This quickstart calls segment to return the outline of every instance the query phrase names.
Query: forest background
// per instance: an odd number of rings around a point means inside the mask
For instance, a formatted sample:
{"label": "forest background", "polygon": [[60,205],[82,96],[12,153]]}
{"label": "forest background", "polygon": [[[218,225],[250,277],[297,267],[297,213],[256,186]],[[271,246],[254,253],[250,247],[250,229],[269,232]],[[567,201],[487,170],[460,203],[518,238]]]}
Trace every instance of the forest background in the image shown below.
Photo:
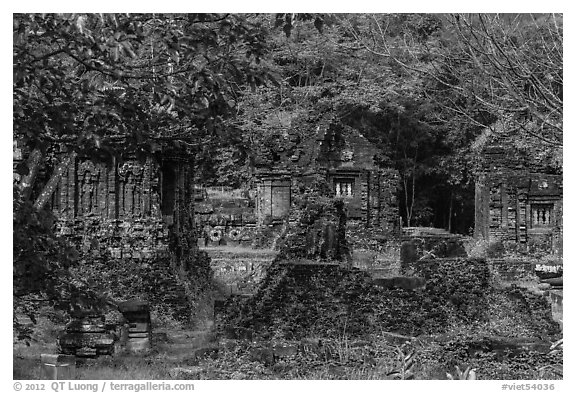
{"label": "forest background", "polygon": [[[254,167],[262,160],[274,163],[279,139],[290,128],[312,129],[320,118],[332,117],[343,127],[355,128],[382,150],[378,164],[399,170],[402,185],[398,195],[403,226],[437,226],[457,233],[470,234],[474,214],[474,172],[480,146],[492,137],[505,137],[514,148],[527,152],[555,172],[563,172],[563,15],[554,14],[321,14],[17,14],[12,18],[13,58],[13,139],[24,141],[31,154],[16,170],[23,180],[13,188],[14,250],[25,250],[13,268],[29,271],[31,265],[38,279],[15,283],[15,294],[54,291],[48,297],[58,297],[60,275],[76,257],[50,230],[53,218],[43,209],[68,162],[79,154],[105,161],[131,150],[147,155],[168,146],[188,149],[196,158],[196,183],[249,188]],[[67,144],[70,154],[56,160],[54,146]],[[43,181],[38,173],[50,174]]]}

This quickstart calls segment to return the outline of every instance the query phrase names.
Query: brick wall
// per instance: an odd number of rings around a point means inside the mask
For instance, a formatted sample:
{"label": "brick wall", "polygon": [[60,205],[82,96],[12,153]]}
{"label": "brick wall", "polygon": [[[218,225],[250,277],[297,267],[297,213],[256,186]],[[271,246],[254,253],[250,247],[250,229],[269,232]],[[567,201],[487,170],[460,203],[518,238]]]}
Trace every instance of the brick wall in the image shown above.
{"label": "brick wall", "polygon": [[479,161],[476,179],[475,210],[475,237],[482,237],[487,240],[518,244],[529,250],[547,250],[558,254],[562,253],[563,180],[562,175],[531,160],[524,153],[500,146],[488,146]]}
{"label": "brick wall", "polygon": [[[126,259],[124,258],[145,259],[167,256],[169,252],[188,246],[186,236],[190,235],[188,227],[194,212],[190,203],[189,169],[183,162],[174,160],[159,162],[150,158],[143,162],[128,160],[121,163],[103,164],[80,159],[75,161],[61,179],[52,201],[52,208],[58,218],[57,229],[59,234],[68,238],[76,244],[82,252],[99,253],[111,258]],[[175,243],[175,237],[179,239],[177,247]]]}
{"label": "brick wall", "polygon": [[70,269],[116,301],[138,297],[151,302],[156,316],[169,315],[182,322],[189,322],[192,314],[191,304],[195,304],[205,289],[210,290],[211,271],[208,257],[198,250],[195,230],[193,225],[194,211],[192,202],[191,167],[186,158],[175,154],[166,154],[160,158],[149,157],[143,161],[130,157],[107,163],[96,163],[84,158],[78,158],[71,164],[61,178],[49,204],[56,217],[56,233],[70,241],[80,251],[79,263]]}

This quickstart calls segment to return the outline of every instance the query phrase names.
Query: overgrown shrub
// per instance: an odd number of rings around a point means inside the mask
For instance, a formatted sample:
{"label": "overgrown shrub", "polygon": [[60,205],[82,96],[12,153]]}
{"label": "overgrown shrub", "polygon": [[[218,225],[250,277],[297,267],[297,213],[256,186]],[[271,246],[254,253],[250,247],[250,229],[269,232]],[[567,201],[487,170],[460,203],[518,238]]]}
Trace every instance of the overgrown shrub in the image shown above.
{"label": "overgrown shrub", "polygon": [[[501,325],[493,325],[495,334],[506,334],[507,329],[525,330],[529,334],[554,334],[558,327],[547,310],[545,300],[521,290],[498,296],[499,290],[490,287],[490,274],[486,262],[480,259],[423,260],[418,266],[417,273],[426,279],[426,287],[422,289],[383,288],[374,286],[365,272],[334,265],[312,266],[276,262],[269,269],[257,292],[252,298],[230,301],[221,329],[234,337],[245,335],[268,337],[338,337],[344,335],[359,337],[387,331],[408,335],[417,335],[449,332],[455,325],[490,325],[496,309],[502,309]],[[504,318],[508,315],[526,315],[526,318]]]}
{"label": "overgrown shrub", "polygon": [[445,306],[446,301],[456,314],[459,320],[475,321],[484,319],[487,306],[486,294],[490,289],[490,272],[485,260],[481,259],[433,259],[420,262],[416,267],[416,274],[423,276],[426,280],[426,294],[440,307]]}
{"label": "overgrown shrub", "polygon": [[290,225],[278,240],[279,258],[283,260],[301,259],[301,258],[329,260],[350,260],[350,250],[346,238],[346,215],[343,201],[332,197],[330,188],[325,179],[316,176],[311,186],[301,185],[295,196],[289,219],[295,225]]}
{"label": "overgrown shrub", "polygon": [[100,289],[100,294],[114,302],[119,302],[137,298],[150,302],[152,313],[163,319],[168,319],[168,308],[172,310],[171,317],[182,322],[189,318],[190,312],[187,302],[178,303],[178,294],[185,298],[184,290],[178,284],[175,277],[170,268],[170,262],[168,258],[157,258],[147,261],[128,259],[114,259],[103,257],[85,258],[78,266],[73,269],[73,273],[81,276],[91,287]]}
{"label": "overgrown shrub", "polygon": [[78,259],[78,253],[74,247],[63,239],[55,235],[53,229],[56,218],[49,210],[36,210],[33,206],[31,201],[23,201],[16,187],[14,187],[13,195],[13,326],[16,338],[22,340],[30,340],[33,330],[33,325],[22,323],[19,316],[25,315],[35,324],[41,306],[48,305],[71,314],[86,303],[100,307],[101,303],[95,294],[82,286],[69,271],[70,267],[76,264]]}
{"label": "overgrown shrub", "polygon": [[[510,287],[500,290],[507,298],[512,307],[508,314],[514,311],[514,315],[521,316],[522,320],[517,324],[516,329],[520,326],[525,326],[533,336],[550,338],[562,333],[559,324],[552,319],[552,311],[550,305],[546,299],[542,296],[535,294],[524,288]],[[515,334],[512,330],[511,334]]]}
{"label": "overgrown shrub", "polygon": [[[483,380],[525,380],[548,379],[558,379],[557,375],[544,371],[543,367],[553,365],[562,367],[562,355],[554,353],[530,351],[494,350],[493,345],[489,338],[481,336],[475,329],[471,331],[461,331],[451,335],[447,340],[427,343],[418,347],[417,352],[417,361],[421,364],[435,365],[436,370],[454,370],[456,366],[461,367],[470,367],[476,370],[477,378]],[[439,371],[436,377],[441,380],[446,378]]]}
{"label": "overgrown shrub", "polygon": [[503,242],[499,241],[488,241],[483,239],[479,239],[471,238],[465,244],[465,248],[467,253],[469,257],[476,258],[502,258],[506,253],[506,249]]}

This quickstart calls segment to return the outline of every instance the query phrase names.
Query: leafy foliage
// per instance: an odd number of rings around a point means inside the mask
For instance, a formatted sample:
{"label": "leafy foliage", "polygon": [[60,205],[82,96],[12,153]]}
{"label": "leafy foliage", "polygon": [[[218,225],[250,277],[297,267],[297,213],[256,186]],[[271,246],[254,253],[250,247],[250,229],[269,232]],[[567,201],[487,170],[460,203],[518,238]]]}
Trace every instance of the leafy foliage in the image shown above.
{"label": "leafy foliage", "polygon": [[[20,174],[28,177],[14,188],[14,274],[16,299],[24,295],[70,302],[69,292],[73,281],[68,272],[72,258],[67,245],[52,233],[53,218],[42,209],[56,188],[60,176],[77,155],[97,161],[121,160],[127,156],[145,157],[165,149],[194,152],[197,146],[222,137],[223,119],[231,115],[242,86],[258,86],[270,79],[258,63],[265,52],[263,29],[246,15],[188,14],[14,14],[13,19],[13,138],[34,160],[23,161],[17,169]],[[84,287],[76,297],[88,296]]]}
{"label": "leafy foliage", "polygon": [[[312,15],[282,14],[267,19],[283,30],[270,33],[270,67],[278,76],[279,88],[272,91],[258,91],[248,96],[250,110],[242,105],[237,122],[244,125],[252,135],[278,135],[299,127],[298,120],[318,111],[330,111],[342,123],[356,128],[382,150],[381,165],[395,167],[401,174],[400,209],[405,225],[437,226],[467,235],[473,224],[473,175],[477,152],[472,149],[473,142],[489,127],[495,135],[508,134],[513,147],[528,147],[536,160],[548,160],[560,166],[558,138],[561,134],[562,70],[562,17],[557,15],[461,15],[397,14]],[[320,35],[311,22],[320,17],[325,21]],[[279,116],[290,121],[271,127],[269,120]],[[253,147],[245,143],[243,149],[250,158]],[[258,147],[261,137],[252,138]]]}
{"label": "leafy foliage", "polygon": [[[458,368],[464,371],[459,379],[463,379],[466,370],[470,371],[475,370],[475,378],[481,380],[508,380],[513,379],[524,380],[547,379],[559,379],[558,375],[544,370],[542,367],[562,365],[562,360],[558,353],[535,351],[493,350],[491,341],[483,339],[478,333],[467,331],[461,331],[451,334],[448,341],[429,343],[420,347],[418,353],[418,360],[423,363],[428,363],[431,369],[435,363],[437,370],[447,370],[451,373]],[[446,377],[439,374],[436,378],[440,379]]]}
{"label": "leafy foliage", "polygon": [[122,138],[128,147],[145,145],[146,152],[167,138],[183,141],[195,141],[204,132],[213,133],[234,105],[238,84],[258,85],[264,82],[264,74],[256,65],[264,51],[262,32],[243,15],[190,14],[182,15],[62,14],[16,14],[14,18],[14,114],[15,134],[37,143],[51,140],[76,142],[75,147],[85,152],[108,145],[116,138]]}
{"label": "leafy foliage", "polygon": [[455,326],[492,326],[495,334],[514,337],[520,331],[529,336],[544,336],[558,334],[558,326],[551,318],[551,314],[545,300],[520,290],[499,290],[491,286],[488,268],[484,260],[451,259],[424,265],[420,272],[426,279],[426,288],[417,290],[398,288],[383,288],[375,286],[363,272],[338,266],[327,266],[273,263],[253,298],[240,301],[232,301],[227,309],[229,314],[222,326],[233,335],[245,335],[248,329],[253,335],[265,338],[322,337],[338,337],[342,335],[358,338],[387,331],[408,335],[432,334],[449,332]]}
{"label": "leafy foliage", "polygon": [[30,340],[31,329],[20,321],[21,315],[26,315],[34,324],[39,310],[46,305],[65,311],[70,315],[81,313],[89,308],[105,306],[105,301],[87,286],[85,281],[70,273],[70,268],[78,263],[78,253],[76,249],[54,234],[53,229],[55,217],[49,212],[35,210],[30,201],[23,201],[15,197],[14,204],[13,227],[13,277],[14,329],[19,339]]}
{"label": "leafy foliage", "polygon": [[13,228],[14,278],[14,294],[19,297],[34,293],[44,292],[49,298],[53,298],[58,288],[57,283],[60,275],[75,262],[78,255],[73,247],[68,247],[64,241],[55,236],[52,229],[55,218],[50,212],[42,211],[36,212],[29,202],[16,200]]}
{"label": "leafy foliage", "polygon": [[[67,297],[72,279],[66,274],[75,257],[50,230],[53,220],[48,213],[33,208],[30,199],[53,192],[46,184],[34,184],[34,175],[43,171],[55,177],[64,162],[57,162],[55,152],[68,151],[102,161],[128,153],[140,156],[154,154],[167,147],[187,151],[196,157],[198,181],[207,184],[247,185],[259,160],[273,163],[288,131],[313,132],[312,125],[329,116],[337,126],[354,127],[382,150],[377,160],[382,167],[395,167],[401,174],[400,206],[405,225],[434,225],[466,234],[472,222],[474,141],[487,126],[497,134],[506,129],[514,143],[540,159],[549,145],[561,156],[563,87],[562,16],[553,15],[486,16],[399,14],[361,15],[280,14],[276,15],[204,14],[15,14],[13,18],[13,135],[40,159],[23,162],[16,170],[32,182],[14,192],[14,256],[15,302],[32,295],[56,301]],[[476,322],[485,317],[484,270],[462,265],[458,270],[425,274],[438,289],[422,293],[399,290],[372,290],[360,277],[341,274],[342,288],[321,278],[317,284],[337,300],[327,312],[307,315],[312,321],[352,312],[361,321],[376,320],[388,329],[410,333],[442,330],[447,317]],[[321,200],[308,200],[301,219],[303,223],[327,211]],[[354,306],[363,302],[350,298],[342,287],[374,305],[380,314]],[[306,302],[304,292],[292,293],[295,311]],[[396,321],[385,316],[408,309],[410,313]],[[389,304],[375,301],[380,295],[396,299]],[[482,278],[474,283],[470,271]],[[279,281],[272,288],[289,284]],[[460,281],[470,284],[466,291]]]}
{"label": "leafy foliage", "polygon": [[[441,90],[434,76],[401,67],[396,61],[362,45],[362,38],[374,33],[375,23],[371,15],[320,15],[331,23],[324,24],[321,35],[312,24],[313,16],[283,15],[274,19],[284,27],[287,18],[296,18],[288,38],[283,30],[270,32],[269,55],[265,61],[280,83],[279,88],[263,89],[245,94],[239,105],[240,110],[233,123],[244,136],[237,144],[234,162],[238,167],[253,168],[262,162],[274,162],[274,155],[284,147],[279,141],[288,133],[304,130],[303,126],[312,119],[317,120],[326,114],[333,116],[334,123],[354,127],[382,150],[378,160],[383,167],[394,167],[401,173],[400,210],[406,225],[433,225],[466,234],[473,224],[472,208],[473,194],[470,144],[483,128],[441,106],[447,102],[445,95],[452,94],[445,86]],[[408,36],[415,47],[430,51],[440,45],[438,36],[446,27],[443,17],[430,15],[381,15],[379,22],[388,26],[385,38],[399,44]],[[406,54],[404,59],[410,67],[433,68],[435,58],[428,56],[412,56]],[[405,53],[399,50],[393,53],[398,56]],[[489,124],[495,118],[485,118]],[[215,179],[211,174],[205,179]]]}
{"label": "leafy foliage", "polygon": [[282,237],[278,239],[277,246],[279,250],[278,259],[289,260],[296,260],[302,258],[343,261],[347,259],[350,251],[345,234],[346,222],[346,216],[342,200],[334,200],[331,195],[331,189],[326,180],[320,176],[314,176],[310,184],[298,184],[298,191],[294,196],[293,204],[288,221],[294,223],[289,225]]}

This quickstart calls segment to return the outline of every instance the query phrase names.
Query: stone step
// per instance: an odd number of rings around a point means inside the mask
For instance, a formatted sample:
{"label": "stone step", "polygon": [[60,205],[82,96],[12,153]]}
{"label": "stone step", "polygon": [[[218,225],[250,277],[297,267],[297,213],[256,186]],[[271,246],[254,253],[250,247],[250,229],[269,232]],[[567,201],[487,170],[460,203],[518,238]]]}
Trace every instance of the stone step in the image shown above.
{"label": "stone step", "polygon": [[66,348],[103,347],[112,346],[114,343],[114,336],[110,334],[104,333],[93,333],[89,334],[81,333],[68,333],[59,338],[59,344],[62,348]]}
{"label": "stone step", "polygon": [[105,324],[90,324],[82,323],[79,321],[75,321],[67,325],[65,331],[71,333],[102,333],[106,332]]}
{"label": "stone step", "polygon": [[129,323],[128,327],[128,331],[131,332],[148,332],[152,329],[150,323],[146,322],[132,322],[134,323]]}
{"label": "stone step", "polygon": [[146,332],[129,332],[128,334],[128,338],[130,339],[135,338],[150,338],[150,333]]}

